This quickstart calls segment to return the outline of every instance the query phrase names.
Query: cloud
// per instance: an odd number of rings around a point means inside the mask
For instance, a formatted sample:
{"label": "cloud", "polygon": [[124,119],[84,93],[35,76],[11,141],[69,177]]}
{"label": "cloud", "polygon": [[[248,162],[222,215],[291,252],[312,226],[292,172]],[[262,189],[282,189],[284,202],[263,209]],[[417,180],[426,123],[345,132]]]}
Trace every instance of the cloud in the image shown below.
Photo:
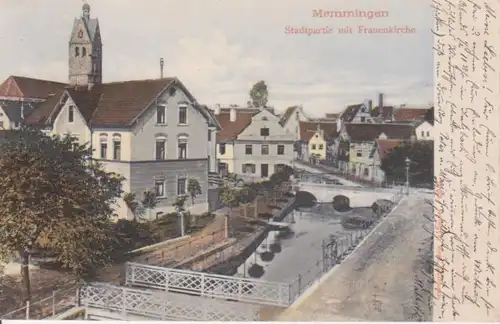
{"label": "cloud", "polygon": [[[159,77],[159,57],[165,60],[165,76],[178,76],[200,101],[207,104],[246,104],[251,85],[260,80],[266,80],[270,91],[270,104],[281,110],[290,105],[302,104],[307,111],[315,115],[339,111],[349,104],[376,98],[378,92],[384,92],[390,104],[426,104],[432,100],[432,36],[430,30],[432,15],[429,0],[402,3],[398,0],[360,0],[355,2],[344,0],[276,0],[272,1],[256,0],[189,0],[150,0],[146,1],[114,0],[90,1],[91,15],[99,17],[104,46],[104,82],[110,81]],[[0,40],[9,50],[1,50],[6,64],[0,65],[0,79],[12,74],[19,74],[63,81],[67,79],[67,67],[68,41],[74,17],[80,14],[82,1],[55,0],[41,2],[4,0],[0,14]],[[387,10],[390,17],[382,19],[324,19],[312,17],[312,9],[337,10]],[[296,27],[318,28],[327,26],[335,30],[350,25],[354,33],[346,35],[285,35],[284,28],[289,25]],[[416,34],[396,35],[357,35],[356,26],[360,24],[373,27],[402,26],[407,25],[417,30]]]}

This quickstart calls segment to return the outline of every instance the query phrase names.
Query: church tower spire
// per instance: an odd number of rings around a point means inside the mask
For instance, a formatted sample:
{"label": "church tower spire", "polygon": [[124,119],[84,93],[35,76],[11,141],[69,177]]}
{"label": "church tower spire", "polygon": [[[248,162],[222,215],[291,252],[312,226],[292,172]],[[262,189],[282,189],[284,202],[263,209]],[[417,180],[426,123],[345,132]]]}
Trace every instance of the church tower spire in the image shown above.
{"label": "church tower spire", "polygon": [[84,3],[82,7],[82,13],[81,18],[75,18],[69,44],[69,84],[75,86],[86,86],[91,87],[102,82],[102,45],[98,20],[90,17],[90,4]]}

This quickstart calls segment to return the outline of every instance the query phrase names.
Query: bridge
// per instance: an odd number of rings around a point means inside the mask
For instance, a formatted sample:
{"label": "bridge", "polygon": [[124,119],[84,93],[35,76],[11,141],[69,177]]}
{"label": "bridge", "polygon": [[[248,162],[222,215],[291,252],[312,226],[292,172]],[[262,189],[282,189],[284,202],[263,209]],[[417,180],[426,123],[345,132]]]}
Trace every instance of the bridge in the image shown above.
{"label": "bridge", "polygon": [[296,192],[301,191],[308,192],[316,198],[317,202],[324,203],[330,203],[335,196],[342,195],[350,198],[350,207],[367,207],[377,200],[382,199],[393,201],[397,201],[403,192],[403,187],[387,188],[379,188],[355,186],[348,186],[339,184],[323,174],[305,174],[298,177],[295,182],[294,191]]}

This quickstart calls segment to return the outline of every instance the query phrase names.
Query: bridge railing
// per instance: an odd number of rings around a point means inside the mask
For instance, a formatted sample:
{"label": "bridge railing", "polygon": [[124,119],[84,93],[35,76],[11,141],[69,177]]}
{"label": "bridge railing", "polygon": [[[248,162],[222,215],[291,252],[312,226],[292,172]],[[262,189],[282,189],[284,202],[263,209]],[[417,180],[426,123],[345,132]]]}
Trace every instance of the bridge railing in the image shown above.
{"label": "bridge railing", "polygon": [[290,305],[290,291],[289,284],[285,283],[267,282],[267,281],[212,274],[187,270],[183,270],[132,263],[126,263],[126,285],[157,289],[168,291],[224,299],[286,307]]}
{"label": "bridge railing", "polygon": [[93,283],[83,286],[80,290],[80,300],[82,305],[87,307],[88,311],[92,311],[91,308],[120,312],[125,319],[129,315],[135,315],[156,318],[163,320],[218,321],[254,321],[259,319],[259,310],[255,306],[251,305],[205,298],[194,299],[190,296],[156,291],[152,290],[145,290],[129,288],[103,283]]}

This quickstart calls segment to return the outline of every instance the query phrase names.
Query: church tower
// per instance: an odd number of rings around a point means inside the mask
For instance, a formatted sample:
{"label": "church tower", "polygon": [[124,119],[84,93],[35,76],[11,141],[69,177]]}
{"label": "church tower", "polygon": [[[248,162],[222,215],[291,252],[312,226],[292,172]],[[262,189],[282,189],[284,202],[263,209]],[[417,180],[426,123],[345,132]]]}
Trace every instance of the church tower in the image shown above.
{"label": "church tower", "polygon": [[82,9],[82,16],[75,19],[69,43],[69,84],[75,86],[84,86],[91,87],[102,82],[102,45],[98,20],[95,18],[90,18],[90,4],[84,3]]}

